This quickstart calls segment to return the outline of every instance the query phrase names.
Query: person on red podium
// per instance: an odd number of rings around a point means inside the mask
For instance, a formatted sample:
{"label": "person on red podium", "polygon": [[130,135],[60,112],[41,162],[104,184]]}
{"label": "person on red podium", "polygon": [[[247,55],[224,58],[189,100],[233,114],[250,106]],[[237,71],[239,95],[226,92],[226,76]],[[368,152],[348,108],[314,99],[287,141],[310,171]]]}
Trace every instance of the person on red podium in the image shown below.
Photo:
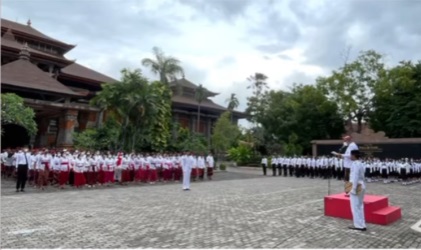
{"label": "person on red podium", "polygon": [[347,146],[347,148],[344,154],[342,154],[335,152],[331,152],[332,154],[342,158],[344,159],[344,180],[345,182],[349,182],[350,170],[350,168],[352,164],[351,155],[351,151],[356,150],[358,150],[358,147],[356,143],[352,141],[351,135],[350,137],[349,135],[343,137],[344,142],[344,146]]}
{"label": "person on red podium", "polygon": [[348,228],[353,230],[366,231],[366,226],[364,214],[364,196],[366,187],[365,186],[364,179],[365,169],[364,165],[360,160],[360,154],[359,150],[351,150],[351,159],[352,163],[350,171],[350,182],[352,183],[352,187],[350,191],[350,201],[351,209],[353,217],[353,226]]}

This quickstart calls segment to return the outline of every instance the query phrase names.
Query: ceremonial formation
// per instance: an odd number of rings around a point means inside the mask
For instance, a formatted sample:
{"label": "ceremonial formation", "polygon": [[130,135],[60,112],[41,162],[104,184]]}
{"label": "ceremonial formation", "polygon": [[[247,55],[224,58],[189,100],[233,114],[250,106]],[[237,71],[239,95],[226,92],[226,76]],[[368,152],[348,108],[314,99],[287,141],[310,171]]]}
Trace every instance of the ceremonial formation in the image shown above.
{"label": "ceremonial formation", "polygon": [[[314,178],[324,178],[322,179],[334,178],[338,180],[345,180],[345,175],[344,160],[340,158],[327,156],[315,157],[290,157],[272,156],[270,163],[273,176],[287,176],[301,178],[305,177]],[[421,159],[401,159],[397,160],[389,159],[367,158],[360,160],[365,169],[365,177],[369,183],[370,182],[382,181],[385,183],[389,183],[397,181],[401,181],[403,185],[407,185],[417,183],[421,181]],[[262,160],[263,175],[267,175],[267,168],[269,167],[268,158],[264,157]]]}
{"label": "ceremonial formation", "polygon": [[194,181],[207,179],[212,180],[214,164],[214,159],[212,155],[195,155],[188,152],[175,154],[171,153],[156,154],[148,153],[112,153],[75,151],[71,152],[66,150],[54,151],[46,149],[30,151],[26,148],[15,150],[8,150],[1,153],[2,176],[6,178],[17,178],[16,192],[24,192],[26,180],[29,180],[29,185],[43,190],[48,186],[54,186],[64,189],[67,185],[76,188],[87,187],[92,188],[103,185],[109,186],[114,183],[124,185],[131,182],[137,183],[176,182],[183,180],[183,190],[190,190],[190,179]]}

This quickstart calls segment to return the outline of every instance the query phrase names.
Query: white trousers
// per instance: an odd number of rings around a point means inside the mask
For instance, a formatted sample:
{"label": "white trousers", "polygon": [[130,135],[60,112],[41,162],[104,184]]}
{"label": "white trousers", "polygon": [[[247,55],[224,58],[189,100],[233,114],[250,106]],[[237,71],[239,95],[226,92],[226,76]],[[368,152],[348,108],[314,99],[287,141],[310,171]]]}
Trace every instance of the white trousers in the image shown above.
{"label": "white trousers", "polygon": [[364,198],[365,190],[363,189],[359,195],[350,194],[350,199],[351,209],[353,217],[353,221],[354,227],[359,228],[366,228],[365,218],[364,213]]}
{"label": "white trousers", "polygon": [[190,189],[191,170],[191,168],[187,167],[183,167],[183,189]]}

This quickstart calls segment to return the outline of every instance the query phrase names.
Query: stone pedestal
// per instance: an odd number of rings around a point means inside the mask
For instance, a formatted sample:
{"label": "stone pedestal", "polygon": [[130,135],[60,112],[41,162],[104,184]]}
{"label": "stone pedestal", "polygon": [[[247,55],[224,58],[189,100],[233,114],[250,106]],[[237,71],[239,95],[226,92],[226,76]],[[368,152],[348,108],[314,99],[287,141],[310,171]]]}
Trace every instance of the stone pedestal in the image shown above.
{"label": "stone pedestal", "polygon": [[59,120],[59,131],[57,139],[57,143],[58,147],[69,147],[73,146],[73,134],[75,126],[77,123],[78,111],[76,110],[65,110],[63,115]]}

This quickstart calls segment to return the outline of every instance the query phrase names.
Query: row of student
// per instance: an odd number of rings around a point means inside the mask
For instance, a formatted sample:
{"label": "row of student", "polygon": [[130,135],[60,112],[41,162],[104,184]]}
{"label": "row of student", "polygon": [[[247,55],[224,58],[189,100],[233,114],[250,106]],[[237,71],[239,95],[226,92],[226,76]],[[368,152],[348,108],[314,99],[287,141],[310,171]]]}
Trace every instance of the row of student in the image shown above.
{"label": "row of student", "polygon": [[[29,177],[30,184],[42,189],[46,186],[51,185],[57,185],[62,189],[68,184],[77,187],[101,185],[117,182],[124,184],[128,182],[140,182],[153,184],[158,181],[167,182],[185,180],[187,175],[186,168],[188,171],[189,179],[198,180],[203,180],[205,175],[208,179],[212,179],[214,163],[213,156],[210,154],[205,157],[204,155],[194,155],[189,153],[179,154],[126,154],[122,153],[116,154],[95,152],[95,154],[76,151],[72,153],[66,150],[60,151],[50,151],[46,150],[29,152],[27,149],[16,151],[13,155],[9,152],[2,154],[2,175],[8,177],[12,176],[13,171],[17,170],[17,191],[23,191],[27,177]],[[28,166],[25,168],[19,168],[19,166]]]}
{"label": "row of student", "polygon": [[[271,167],[273,176],[277,175],[282,176],[308,177],[313,178],[320,177],[325,179],[334,177],[339,180],[345,179],[345,171],[343,159],[335,157],[328,157],[324,156],[320,157],[282,157],[272,156],[269,163],[268,157],[263,157],[261,162],[264,176],[267,174],[267,168]],[[406,158],[397,160],[389,159],[382,160],[378,159],[366,159],[361,161],[365,169],[365,176],[369,181],[373,180],[374,181],[381,179],[385,180],[392,179],[398,179],[402,180],[404,184],[413,182],[421,179],[421,160],[419,159],[415,160]]]}

